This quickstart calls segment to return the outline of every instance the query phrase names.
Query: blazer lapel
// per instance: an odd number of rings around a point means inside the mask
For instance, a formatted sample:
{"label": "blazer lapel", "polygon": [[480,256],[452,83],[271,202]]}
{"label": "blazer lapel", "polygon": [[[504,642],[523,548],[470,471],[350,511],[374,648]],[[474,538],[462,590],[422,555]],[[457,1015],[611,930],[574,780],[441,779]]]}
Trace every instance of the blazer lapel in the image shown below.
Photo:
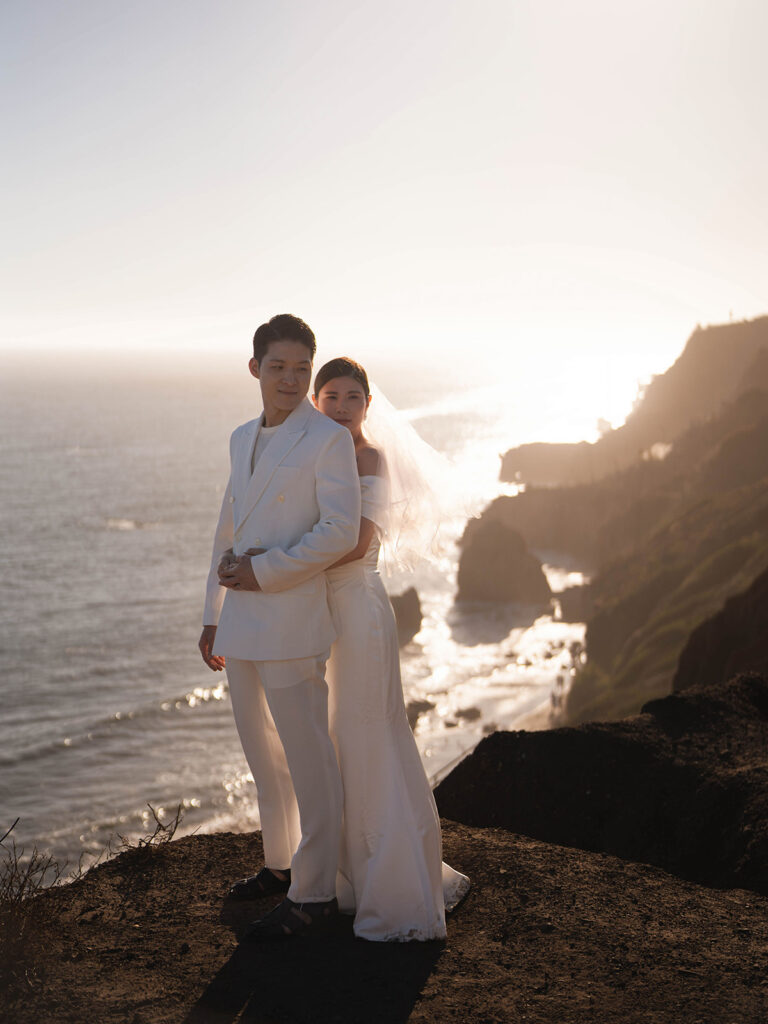
{"label": "blazer lapel", "polygon": [[[236,465],[233,466],[233,491],[235,495],[245,495],[248,489],[251,476],[252,457],[256,439],[263,420],[263,413],[251,423],[241,437],[238,448]],[[235,508],[242,503],[238,502]]]}
{"label": "blazer lapel", "polygon": [[[248,482],[241,508],[242,514],[235,525],[237,531],[253,510],[276,470],[306,432],[306,423],[312,411],[312,407],[307,398],[292,412],[283,425],[283,429],[276,432],[258,461]],[[244,464],[246,472],[250,474],[250,463],[256,436],[255,430],[250,444],[244,447],[244,457],[241,461],[241,472]],[[257,423],[257,427],[261,426],[263,415]]]}

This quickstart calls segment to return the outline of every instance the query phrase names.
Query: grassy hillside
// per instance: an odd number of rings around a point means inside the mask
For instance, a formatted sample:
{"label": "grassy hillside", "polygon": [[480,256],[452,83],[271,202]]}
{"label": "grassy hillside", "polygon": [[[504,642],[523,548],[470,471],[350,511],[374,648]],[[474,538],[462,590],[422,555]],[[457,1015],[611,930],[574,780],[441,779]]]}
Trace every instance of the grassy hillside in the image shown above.
{"label": "grassy hillside", "polygon": [[598,574],[592,585],[595,613],[588,624],[586,642],[588,661],[575,679],[567,700],[566,715],[569,723],[636,713],[646,700],[670,693],[678,660],[691,632],[717,612],[728,598],[745,590],[758,575],[768,568],[768,476],[759,482],[701,500],[679,515],[671,517],[641,548]]}

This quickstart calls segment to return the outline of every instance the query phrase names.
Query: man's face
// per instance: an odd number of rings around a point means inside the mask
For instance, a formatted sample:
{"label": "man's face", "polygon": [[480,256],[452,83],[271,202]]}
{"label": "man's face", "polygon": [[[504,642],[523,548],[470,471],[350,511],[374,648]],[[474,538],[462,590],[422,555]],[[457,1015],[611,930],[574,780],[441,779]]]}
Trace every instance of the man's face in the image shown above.
{"label": "man's face", "polygon": [[259,379],[265,411],[280,414],[288,414],[296,408],[307,394],[311,382],[312,362],[309,350],[303,343],[289,340],[282,340],[270,343],[268,350],[260,363],[252,358],[249,363],[251,374]]}

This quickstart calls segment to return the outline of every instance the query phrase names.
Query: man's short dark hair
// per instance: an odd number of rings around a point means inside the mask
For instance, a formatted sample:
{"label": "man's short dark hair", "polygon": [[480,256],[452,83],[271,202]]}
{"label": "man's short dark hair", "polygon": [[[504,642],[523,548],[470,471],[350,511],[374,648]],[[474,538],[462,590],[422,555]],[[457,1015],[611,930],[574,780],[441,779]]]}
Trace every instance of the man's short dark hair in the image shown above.
{"label": "man's short dark hair", "polygon": [[301,319],[291,314],[278,314],[257,328],[253,338],[253,357],[260,364],[266,355],[270,344],[273,342],[286,340],[298,342],[306,346],[310,354],[310,359],[314,359],[316,348],[316,343],[314,334],[308,325]]}

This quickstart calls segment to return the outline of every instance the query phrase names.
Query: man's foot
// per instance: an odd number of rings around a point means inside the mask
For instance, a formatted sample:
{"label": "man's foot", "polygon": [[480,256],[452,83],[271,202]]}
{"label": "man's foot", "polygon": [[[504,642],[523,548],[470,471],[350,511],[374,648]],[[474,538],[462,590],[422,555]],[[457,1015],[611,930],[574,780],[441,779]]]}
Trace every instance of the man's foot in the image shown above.
{"label": "man's foot", "polygon": [[257,875],[242,879],[234,883],[228,892],[225,898],[231,900],[242,901],[259,899],[265,896],[286,893],[290,887],[290,870],[282,871],[278,874],[265,866]]}
{"label": "man's foot", "polygon": [[262,918],[252,923],[243,937],[243,941],[253,942],[269,939],[325,934],[337,921],[339,916],[337,899],[316,903],[295,903],[287,898]]}

